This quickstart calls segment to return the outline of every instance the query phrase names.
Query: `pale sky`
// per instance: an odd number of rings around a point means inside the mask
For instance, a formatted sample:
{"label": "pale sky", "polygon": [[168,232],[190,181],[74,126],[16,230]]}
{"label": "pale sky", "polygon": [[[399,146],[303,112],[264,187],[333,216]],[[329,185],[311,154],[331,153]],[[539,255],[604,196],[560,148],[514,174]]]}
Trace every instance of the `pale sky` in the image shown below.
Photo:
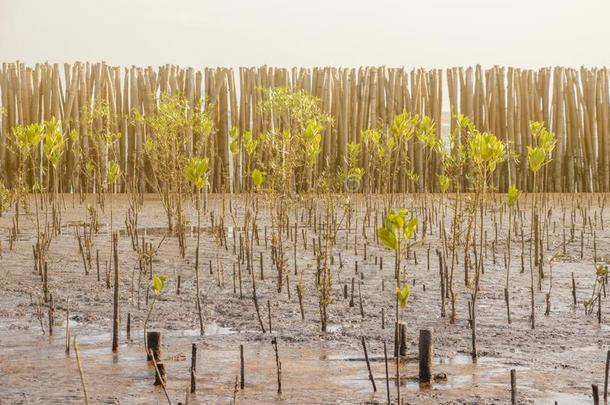
{"label": "pale sky", "polygon": [[437,68],[481,64],[486,67],[496,64],[531,68],[558,65],[576,67],[610,65],[610,0],[604,0],[361,0],[282,0],[0,0],[0,62],[22,61],[28,64],[39,62],[105,61],[113,65],[158,65],[169,63],[198,68],[222,66],[230,67],[266,65],[281,66],[347,66],[376,65]]}

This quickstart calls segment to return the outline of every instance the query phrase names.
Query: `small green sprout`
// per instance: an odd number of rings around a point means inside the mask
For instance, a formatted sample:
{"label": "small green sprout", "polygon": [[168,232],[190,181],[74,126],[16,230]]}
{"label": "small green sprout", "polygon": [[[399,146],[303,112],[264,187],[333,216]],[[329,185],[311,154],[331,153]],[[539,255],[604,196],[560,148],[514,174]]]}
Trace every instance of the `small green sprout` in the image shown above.
{"label": "small green sprout", "polygon": [[360,143],[352,142],[351,142],[347,144],[348,154],[348,162],[351,166],[355,166],[358,162],[360,155],[361,151],[361,147]]}
{"label": "small green sprout", "polygon": [[165,283],[168,277],[167,275],[163,274],[161,275],[155,275],[153,276],[152,285],[152,290],[156,297],[157,296],[162,292],[162,291],[165,286]]}
{"label": "small green sprout", "polygon": [[54,117],[49,120],[44,122],[44,154],[55,170],[58,166],[61,158],[63,154],[65,145],[60,122]]}
{"label": "small green sprout", "polygon": [[265,182],[266,176],[266,172],[261,171],[255,168],[252,172],[251,177],[252,175],[252,180],[256,188],[260,188],[261,185]]}
{"label": "small green sprout", "polygon": [[243,134],[243,140],[245,148],[247,155],[251,157],[255,152],[258,145],[258,140],[253,139],[252,134],[250,131],[245,131]]}
{"label": "small green sprout", "polygon": [[364,175],[364,169],[363,169],[359,167],[355,167],[348,170],[348,177],[359,180],[363,180],[362,179]]}
{"label": "small green sprout", "polygon": [[233,154],[237,154],[239,151],[239,131],[237,127],[232,127],[230,131],[230,152]]}
{"label": "small green sprout", "polygon": [[556,144],[556,138],[554,133],[548,131],[545,127],[543,121],[530,121],[530,130],[533,137],[537,140],[538,146],[527,146],[528,154],[528,164],[532,172],[536,173],[544,166],[550,162],[550,156],[554,149]]}
{"label": "small green sprout", "polygon": [[107,180],[108,184],[114,184],[120,177],[122,173],[119,164],[114,161],[109,161],[108,165],[107,174]]}
{"label": "small green sprout", "polygon": [[75,142],[79,140],[80,138],[79,132],[75,129],[72,129],[69,134],[69,139],[73,142]]}
{"label": "small green sprout", "polygon": [[535,173],[541,169],[544,164],[545,160],[545,155],[544,151],[541,147],[537,147],[527,146],[528,154],[528,163],[531,171]]}
{"label": "small green sprout", "polygon": [[519,198],[522,192],[514,185],[511,185],[508,190],[507,196],[507,200],[509,207],[513,207]]}
{"label": "small green sprout", "polygon": [[95,162],[94,164],[93,160],[89,159],[85,164],[85,172],[88,176],[92,176],[94,172],[95,168]]}
{"label": "small green sprout", "polygon": [[424,116],[421,121],[415,133],[418,140],[427,146],[431,149],[435,148],[438,144],[438,140],[436,136],[436,130],[434,122],[430,116]]}
{"label": "small green sprout", "polygon": [[186,179],[195,185],[198,190],[201,190],[208,181],[209,169],[209,161],[207,157],[203,159],[194,157],[189,159],[183,173]]}
{"label": "small green sprout", "polygon": [[407,301],[410,295],[410,289],[409,285],[405,283],[402,288],[396,287],[396,296],[401,309],[403,309],[406,307]]}

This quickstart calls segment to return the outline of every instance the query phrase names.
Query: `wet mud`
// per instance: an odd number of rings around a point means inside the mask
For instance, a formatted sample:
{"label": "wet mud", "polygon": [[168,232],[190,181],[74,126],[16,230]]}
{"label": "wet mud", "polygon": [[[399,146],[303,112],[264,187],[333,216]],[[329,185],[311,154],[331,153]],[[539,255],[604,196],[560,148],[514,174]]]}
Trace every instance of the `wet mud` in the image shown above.
{"label": "wet mud", "polygon": [[[268,330],[268,301],[271,309],[271,332],[261,333],[252,298],[252,285],[245,266],[242,270],[242,299],[233,272],[238,260],[242,196],[233,196],[231,206],[236,222],[230,220],[228,197],[211,196],[202,222],[201,251],[202,302],[206,334],[200,336],[195,296],[194,254],[196,213],[189,202],[186,258],[180,258],[177,238],[167,235],[164,212],[158,196],[147,195],[139,217],[138,230],[148,243],[161,246],[153,261],[153,272],[168,275],[167,284],[154,306],[147,329],[162,332],[161,358],[168,373],[167,392],[173,404],[186,402],[192,342],[198,345],[196,392],[190,398],[190,404],[242,404],[387,404],[383,341],[387,343],[389,359],[389,385],[392,402],[396,400],[396,383],[393,353],[395,309],[393,255],[375,242],[375,220],[363,224],[366,199],[352,198],[352,229],[340,229],[333,253],[332,303],[328,306],[328,332],[321,332],[312,238],[317,238],[303,206],[295,205],[290,212],[298,227],[296,263],[300,276],[295,276],[292,242],[286,239],[290,291],[277,292],[277,275],[271,262],[270,243],[265,247],[263,228],[272,224],[263,207],[258,218],[260,241],[255,246],[253,268],[263,322]],[[420,219],[431,213],[425,234],[404,264],[412,295],[400,318],[407,323],[407,355],[401,362],[401,396],[408,404],[510,404],[510,368],[517,372],[518,403],[561,404],[591,404],[591,384],[598,384],[602,393],[606,353],[610,346],[610,300],[602,297],[602,321],[599,325],[596,314],[585,314],[583,302],[589,299],[595,282],[595,263],[603,262],[610,247],[610,218],[603,224],[605,195],[552,195],[548,242],[545,235],[545,277],[535,289],[536,329],[530,329],[529,213],[527,199],[522,204],[525,228],[525,272],[521,272],[521,238],[514,235],[511,250],[510,296],[512,323],[508,325],[504,297],[507,215],[500,197],[491,203],[486,215],[488,239],[477,307],[478,361],[472,362],[468,304],[471,288],[464,285],[463,256],[455,269],[456,321],[441,316],[439,265],[435,250],[440,248],[440,213],[446,209],[445,225],[451,222],[450,210],[442,207],[440,196],[395,196],[392,206],[409,208]],[[162,404],[168,402],[160,386],[154,386],[154,368],[145,355],[143,323],[149,308],[146,302],[148,277],[137,290],[138,258],[125,231],[126,196],[113,196],[113,230],[119,230],[121,328],[118,353],[111,352],[113,290],[105,282],[106,261],[111,261],[110,206],[107,196],[104,212],[99,208],[100,231],[93,237],[93,251],[99,251],[102,275],[98,282],[95,267],[86,276],[73,226],[87,221],[87,206],[95,201],[91,195],[82,203],[77,196],[64,195],[61,234],[52,238],[48,258],[48,289],[55,303],[54,336],[49,336],[47,311],[39,274],[35,273],[32,246],[37,242],[34,210],[20,214],[20,232],[10,248],[9,236],[16,210],[12,209],[0,218],[1,261],[0,265],[0,404],[83,404],[83,393],[74,352],[65,353],[65,317],[69,305],[70,336],[76,336],[91,403],[116,404]],[[418,330],[432,329],[434,353],[433,373],[440,377],[427,386],[418,384]],[[222,247],[212,230],[210,210],[217,222],[224,212],[228,247]],[[271,338],[276,336],[282,375],[282,393],[278,395],[276,360]],[[372,197],[367,204],[380,218],[388,197]],[[364,335],[377,392],[373,392],[361,344]],[[240,372],[240,345],[244,346],[245,388],[234,387]],[[305,321],[301,317],[296,285],[301,280]],[[355,306],[349,306],[352,278],[356,281]],[[576,284],[577,306],[572,303],[572,273]],[[564,231],[575,236],[562,249]],[[260,277],[258,253],[262,253],[264,279]],[[130,339],[126,334],[127,313],[131,319]],[[550,288],[550,313],[545,313]],[[359,308],[359,288],[364,316]],[[177,295],[178,275],[182,283]],[[301,237],[306,234],[307,250]]]}

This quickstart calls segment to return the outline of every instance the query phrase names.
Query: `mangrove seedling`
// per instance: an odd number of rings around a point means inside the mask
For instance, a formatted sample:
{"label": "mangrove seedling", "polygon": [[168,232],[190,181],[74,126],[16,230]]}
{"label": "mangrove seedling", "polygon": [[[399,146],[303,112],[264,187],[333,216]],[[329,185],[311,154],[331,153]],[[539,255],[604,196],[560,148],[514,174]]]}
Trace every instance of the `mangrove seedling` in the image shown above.
{"label": "mangrove seedling", "polygon": [[197,243],[195,251],[195,264],[196,286],[196,298],[198,314],[200,326],[200,334],[204,336],[204,328],[201,304],[200,295],[199,259],[201,224],[201,196],[202,190],[204,190],[208,183],[209,171],[209,163],[208,159],[194,158],[190,158],[184,170],[184,175],[188,181],[194,185],[196,189],[197,230]]}
{"label": "mangrove seedling", "polygon": [[162,292],[165,286],[168,276],[164,274],[159,275],[154,275],[151,283],[150,287],[153,293],[153,298],[149,306],[146,317],[144,321],[144,325],[143,327],[144,333],[145,351],[148,356],[147,337],[147,325],[153,310],[156,302],[158,298]]}

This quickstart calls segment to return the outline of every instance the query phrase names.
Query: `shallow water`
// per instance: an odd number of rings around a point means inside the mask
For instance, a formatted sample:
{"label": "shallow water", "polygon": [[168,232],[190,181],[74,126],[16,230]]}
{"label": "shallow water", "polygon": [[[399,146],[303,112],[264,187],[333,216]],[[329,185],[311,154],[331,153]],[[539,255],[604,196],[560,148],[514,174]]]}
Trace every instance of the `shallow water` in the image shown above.
{"label": "shallow water", "polygon": [[[276,361],[270,335],[261,333],[252,305],[250,277],[242,266],[244,298],[233,292],[231,271],[236,260],[232,253],[232,234],[239,240],[240,227],[227,227],[229,249],[216,245],[206,216],[202,238],[202,298],[206,326],[204,336],[200,336],[194,301],[193,240],[189,239],[186,259],[178,258],[175,238],[167,237],[153,263],[155,272],[169,274],[168,284],[151,317],[149,329],[162,331],[162,359],[168,371],[168,390],[173,402],[184,401],[189,379],[191,343],[198,343],[197,393],[192,403],[232,403],[235,379],[239,374],[239,345],[244,344],[246,368],[246,388],[236,394],[242,404],[294,403],[311,404],[385,402],[386,386],[382,341],[392,342],[393,303],[390,258],[387,251],[375,246],[369,233],[368,258],[364,260],[362,244],[357,252],[339,246],[345,269],[333,268],[337,275],[327,334],[319,331],[317,292],[314,284],[315,258],[311,252],[311,226],[306,251],[299,242],[298,266],[304,273],[306,321],[301,321],[295,286],[296,278],[290,271],[292,296],[277,293],[274,270],[263,240],[257,247],[254,266],[265,326],[267,322],[266,301],[272,302],[273,335],[278,337],[279,356],[282,364],[282,394],[278,396]],[[511,305],[514,324],[507,326],[502,292],[505,274],[502,265],[489,265],[482,281],[482,294],[477,309],[480,358],[474,365],[469,355],[470,331],[467,325],[467,289],[458,283],[457,323],[451,325],[440,314],[438,266],[432,253],[429,272],[425,264],[426,246],[418,249],[419,264],[407,260],[408,273],[417,279],[404,317],[408,323],[408,356],[401,364],[401,391],[409,403],[507,403],[509,398],[509,369],[517,370],[518,398],[533,403],[591,403],[590,383],[603,384],[603,370],[609,327],[605,305],[602,325],[571,306],[571,273],[575,272],[579,299],[585,299],[591,292],[591,259],[578,260],[580,243],[576,242],[568,248],[568,256],[554,264],[551,316],[543,316],[544,294],[548,289],[548,278],[543,281],[542,292],[536,292],[537,328],[533,332],[529,326],[529,273],[511,269]],[[72,336],[76,336],[92,403],[166,404],[161,388],[153,386],[153,368],[145,361],[142,324],[146,311],[144,287],[140,290],[141,306],[130,293],[137,262],[127,237],[121,236],[121,343],[117,355],[110,352],[112,292],[92,274],[85,276],[72,228],[67,227],[53,240],[49,261],[50,287],[57,305],[54,337],[43,335],[36,314],[41,289],[39,276],[33,273],[31,246],[36,237],[27,219],[12,252],[5,247],[0,262],[0,279],[5,285],[0,301],[0,403],[38,403],[47,404],[82,403],[83,395],[73,349],[68,357],[65,353],[65,312],[61,306],[70,298],[70,327]],[[447,379],[422,387],[417,380],[417,329],[433,329],[435,340],[434,373],[446,373]],[[164,214],[157,203],[147,201],[141,215],[139,233],[156,246],[167,233],[162,224]],[[352,276],[360,280],[365,314],[362,318],[358,307],[349,307],[342,294],[343,283],[349,285]],[[109,228],[103,224],[95,243],[103,261],[108,260]],[[365,335],[372,369],[378,391],[373,393],[359,339]],[[64,225],[80,222],[85,208],[77,206],[64,214]],[[609,231],[597,229],[598,251],[610,249]],[[389,373],[391,396],[395,398],[395,363],[390,358]],[[114,207],[115,230],[125,207],[117,196]],[[264,257],[265,280],[258,280],[259,267],[257,258],[260,251]],[[125,337],[126,311],[132,314],[131,340]],[[385,308],[386,328],[381,330],[380,309]],[[175,293],[177,275],[182,277],[181,295]],[[339,244],[355,240],[341,232]],[[10,215],[0,218],[0,226],[10,225]],[[426,205],[424,199],[412,203],[413,209]],[[354,261],[359,261],[359,274],[354,273]],[[217,263],[223,264],[224,272],[220,278]],[[208,261],[212,260],[214,274],[209,274]],[[513,266],[520,266],[517,256],[512,257]],[[382,256],[386,267],[374,263]],[[262,227],[268,218],[260,217]]]}

